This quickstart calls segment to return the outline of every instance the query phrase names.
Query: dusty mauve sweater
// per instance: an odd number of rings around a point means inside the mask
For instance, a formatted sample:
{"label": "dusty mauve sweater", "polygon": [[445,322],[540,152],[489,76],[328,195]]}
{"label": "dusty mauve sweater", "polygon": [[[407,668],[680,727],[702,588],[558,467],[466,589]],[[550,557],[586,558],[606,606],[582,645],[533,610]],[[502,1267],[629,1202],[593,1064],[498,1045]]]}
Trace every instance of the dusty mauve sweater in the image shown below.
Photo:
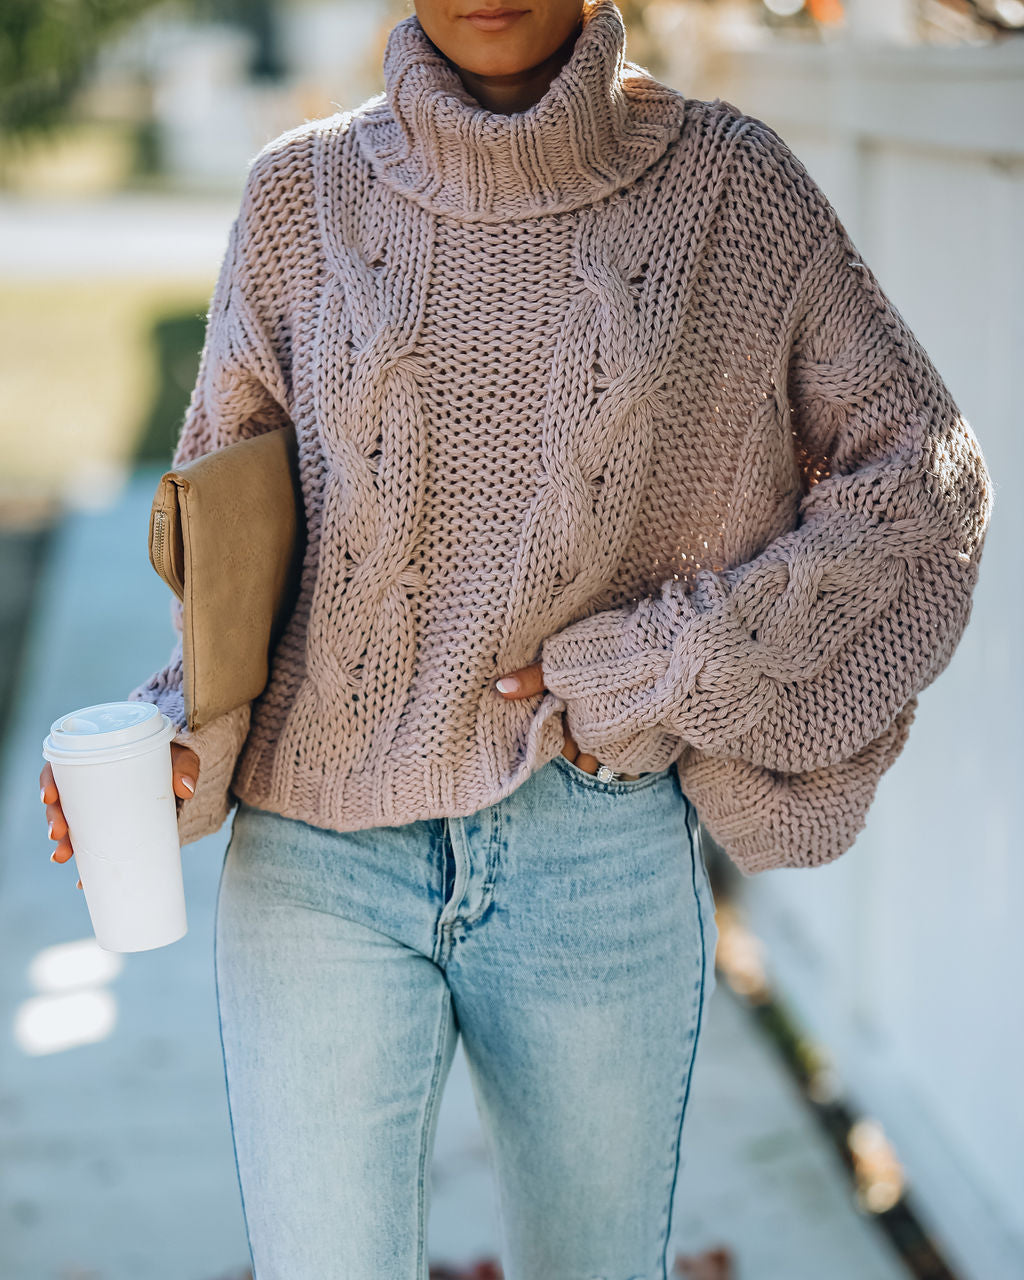
{"label": "dusty mauve sweater", "polygon": [[[827,863],[853,844],[882,775],[903,748],[919,693],[947,666],[967,622],[993,496],[981,449],[945,385],[801,163],[771,127],[722,100],[691,100],[624,59],[624,22],[613,0],[593,0],[567,63],[535,106],[510,116],[483,110],[411,15],[391,30],[384,57],[385,91],[352,110],[302,124],[267,144],[252,163],[211,306],[201,368],[173,464],[290,421],[297,429],[309,537],[298,606],[274,653],[268,687],[256,701],[177,741],[192,745],[202,760],[196,796],[178,806],[183,843],[217,830],[237,798],[326,828],[349,830],[473,812],[509,794],[563,747],[562,711],[580,748],[625,773],[674,767],[707,828],[744,872]],[[168,664],[128,696],[153,700],[183,726],[180,637]],[[495,678],[541,658],[548,692],[510,701],[494,689]]]}

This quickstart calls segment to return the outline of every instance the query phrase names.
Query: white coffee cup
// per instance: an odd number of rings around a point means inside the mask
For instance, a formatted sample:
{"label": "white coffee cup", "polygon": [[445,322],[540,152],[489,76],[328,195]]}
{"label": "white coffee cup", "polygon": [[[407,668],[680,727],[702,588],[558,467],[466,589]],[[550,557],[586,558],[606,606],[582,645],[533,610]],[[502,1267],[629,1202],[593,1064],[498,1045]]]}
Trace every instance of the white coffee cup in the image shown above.
{"label": "white coffee cup", "polygon": [[104,950],[130,952],[161,947],[179,939],[188,932],[170,748],[177,726],[154,704],[143,700],[93,704],[55,719],[43,744],[43,756],[50,761],[97,942]]}

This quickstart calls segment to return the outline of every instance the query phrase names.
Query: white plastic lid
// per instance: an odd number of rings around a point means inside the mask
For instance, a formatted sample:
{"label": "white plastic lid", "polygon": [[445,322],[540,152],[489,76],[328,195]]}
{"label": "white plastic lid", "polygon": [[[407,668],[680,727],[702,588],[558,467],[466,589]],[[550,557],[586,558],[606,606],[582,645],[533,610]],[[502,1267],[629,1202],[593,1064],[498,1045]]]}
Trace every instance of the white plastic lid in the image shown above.
{"label": "white plastic lid", "polygon": [[46,759],[64,762],[100,763],[142,753],[169,742],[177,732],[176,726],[154,703],[145,701],[123,701],[90,705],[59,717],[51,724],[50,733],[43,743],[43,754]]}

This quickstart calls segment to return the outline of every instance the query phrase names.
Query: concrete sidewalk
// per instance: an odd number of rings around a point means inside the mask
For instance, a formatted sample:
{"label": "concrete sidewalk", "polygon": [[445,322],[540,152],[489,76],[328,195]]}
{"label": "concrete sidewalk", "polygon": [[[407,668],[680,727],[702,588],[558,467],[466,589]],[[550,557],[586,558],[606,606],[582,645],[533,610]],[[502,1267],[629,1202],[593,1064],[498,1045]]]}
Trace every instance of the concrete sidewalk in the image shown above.
{"label": "concrete sidewalk", "polygon": [[[211,1280],[242,1270],[248,1261],[225,1096],[212,971],[213,905],[229,827],[183,851],[190,929],[184,940],[156,951],[116,956],[96,948],[74,865],[53,865],[38,795],[42,740],[56,715],[78,706],[120,697],[165,661],[172,642],[168,591],[152,570],[146,552],[149,507],[160,469],[136,472],[109,510],[71,513],[60,528],[29,634],[28,655],[0,765],[0,976],[5,1028],[0,1055],[0,1272],[5,1280]],[[684,1163],[677,1186],[672,1251],[694,1252],[724,1242],[734,1248],[741,1280],[903,1280],[907,1274],[879,1230],[854,1207],[839,1158],[818,1130],[788,1076],[723,980],[719,980],[698,1054],[684,1133]],[[461,1048],[443,1099],[432,1179],[431,1256],[462,1265],[498,1250],[499,1232],[494,1193]]]}

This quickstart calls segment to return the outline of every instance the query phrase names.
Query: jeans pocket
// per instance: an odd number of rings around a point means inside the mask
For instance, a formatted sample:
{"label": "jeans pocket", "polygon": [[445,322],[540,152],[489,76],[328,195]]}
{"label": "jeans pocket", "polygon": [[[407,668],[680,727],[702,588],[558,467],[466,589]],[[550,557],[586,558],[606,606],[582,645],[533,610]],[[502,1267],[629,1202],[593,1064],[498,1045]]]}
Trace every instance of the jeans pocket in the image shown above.
{"label": "jeans pocket", "polygon": [[637,778],[625,779],[617,778],[605,780],[582,769],[560,752],[551,759],[574,782],[585,789],[594,790],[605,794],[626,793],[646,788],[670,777],[673,767],[671,763],[660,770],[641,773]]}

